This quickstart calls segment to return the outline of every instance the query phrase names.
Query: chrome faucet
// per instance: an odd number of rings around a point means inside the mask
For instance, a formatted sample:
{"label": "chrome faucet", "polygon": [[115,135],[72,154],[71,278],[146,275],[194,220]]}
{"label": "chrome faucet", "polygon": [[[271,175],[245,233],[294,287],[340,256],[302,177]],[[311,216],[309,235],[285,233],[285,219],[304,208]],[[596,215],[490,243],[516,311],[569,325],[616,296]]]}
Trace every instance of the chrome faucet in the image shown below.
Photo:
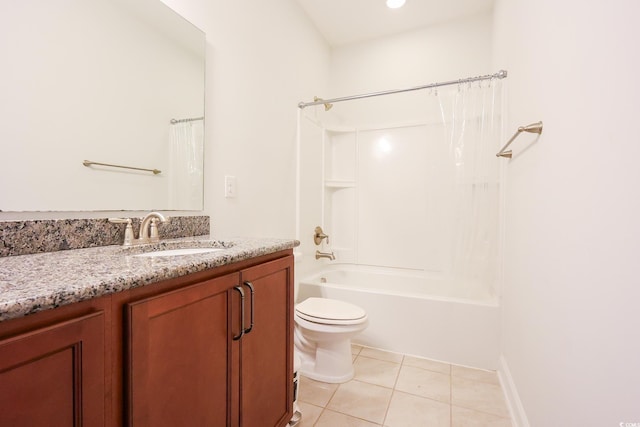
{"label": "chrome faucet", "polygon": [[317,259],[323,258],[327,258],[331,260],[335,260],[336,258],[333,252],[321,252],[318,250],[316,250],[315,257]]}
{"label": "chrome faucet", "polygon": [[159,235],[157,225],[158,220],[161,222],[167,222],[167,219],[161,214],[157,212],[151,212],[145,216],[142,220],[140,225],[139,236],[136,243],[144,243],[155,242],[159,241]]}
{"label": "chrome faucet", "polygon": [[159,234],[157,226],[158,221],[167,223],[168,219],[158,212],[151,212],[142,218],[139,233],[137,240],[134,236],[132,225],[132,220],[129,218],[109,218],[108,221],[112,223],[123,223],[127,224],[126,226],[123,246],[129,246],[155,242],[159,241]]}

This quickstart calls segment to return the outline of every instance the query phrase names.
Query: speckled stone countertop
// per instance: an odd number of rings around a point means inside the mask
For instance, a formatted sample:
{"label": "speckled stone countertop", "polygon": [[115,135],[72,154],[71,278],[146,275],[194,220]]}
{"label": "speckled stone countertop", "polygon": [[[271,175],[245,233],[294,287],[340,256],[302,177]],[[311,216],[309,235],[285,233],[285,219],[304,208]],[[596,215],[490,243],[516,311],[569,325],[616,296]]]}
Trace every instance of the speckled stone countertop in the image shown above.
{"label": "speckled stone countertop", "polygon": [[[159,243],[128,248],[120,246],[107,246],[0,258],[0,321],[6,320],[49,309],[125,290],[192,273],[241,261],[295,247],[299,243],[294,240],[259,238],[236,238],[217,240],[208,236],[164,240]],[[160,249],[171,249],[183,246],[194,247],[217,247],[225,249],[215,252],[167,257],[139,257],[134,255]]]}

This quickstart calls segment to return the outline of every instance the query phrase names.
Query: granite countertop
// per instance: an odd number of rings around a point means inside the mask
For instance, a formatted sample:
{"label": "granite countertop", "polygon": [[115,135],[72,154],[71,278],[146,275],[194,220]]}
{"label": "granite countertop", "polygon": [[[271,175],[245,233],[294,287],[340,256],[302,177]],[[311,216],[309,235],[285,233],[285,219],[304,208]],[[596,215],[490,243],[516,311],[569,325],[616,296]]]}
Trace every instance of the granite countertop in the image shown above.
{"label": "granite countertop", "polygon": [[[300,243],[294,240],[262,238],[234,238],[217,240],[208,236],[164,240],[158,243],[127,248],[120,246],[109,246],[6,257],[0,257],[0,321],[6,320],[80,301],[86,300],[188,274],[241,261],[295,247]],[[188,246],[219,247],[221,251],[169,257],[138,257],[133,255],[159,249],[170,249],[184,244]]]}

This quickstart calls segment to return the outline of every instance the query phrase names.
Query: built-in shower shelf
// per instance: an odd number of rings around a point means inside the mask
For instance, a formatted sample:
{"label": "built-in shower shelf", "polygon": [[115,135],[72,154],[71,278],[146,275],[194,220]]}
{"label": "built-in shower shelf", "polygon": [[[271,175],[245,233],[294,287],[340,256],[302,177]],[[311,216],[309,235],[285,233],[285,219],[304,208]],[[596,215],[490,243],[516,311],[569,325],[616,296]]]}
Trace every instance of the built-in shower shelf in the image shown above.
{"label": "built-in shower shelf", "polygon": [[325,187],[328,188],[340,189],[341,188],[354,188],[356,185],[355,181],[351,180],[325,180]]}

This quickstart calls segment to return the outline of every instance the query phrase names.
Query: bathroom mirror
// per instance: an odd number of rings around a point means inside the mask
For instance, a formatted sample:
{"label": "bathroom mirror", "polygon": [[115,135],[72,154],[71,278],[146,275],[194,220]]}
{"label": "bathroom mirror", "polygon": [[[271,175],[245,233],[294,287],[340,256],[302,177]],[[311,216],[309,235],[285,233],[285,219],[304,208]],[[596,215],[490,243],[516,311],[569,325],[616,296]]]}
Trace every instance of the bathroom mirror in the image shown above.
{"label": "bathroom mirror", "polygon": [[[3,65],[0,69],[0,137],[2,165],[0,169],[0,211],[178,210],[201,210],[203,206],[203,157],[205,34],[158,0],[21,0],[0,5],[0,55]],[[85,160],[136,169],[83,164]]]}

